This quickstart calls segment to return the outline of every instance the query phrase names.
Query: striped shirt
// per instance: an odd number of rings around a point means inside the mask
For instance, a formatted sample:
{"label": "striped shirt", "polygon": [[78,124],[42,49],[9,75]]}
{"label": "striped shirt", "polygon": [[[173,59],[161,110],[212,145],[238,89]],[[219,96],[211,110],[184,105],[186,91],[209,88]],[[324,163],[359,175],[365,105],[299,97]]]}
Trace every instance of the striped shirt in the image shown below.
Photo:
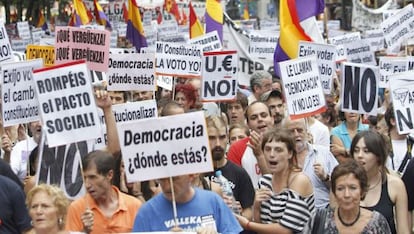
{"label": "striped shirt", "polygon": [[[314,197],[313,192],[309,197],[304,197],[300,195],[295,191],[288,188],[284,188],[279,194],[273,193],[270,199],[261,203],[260,216],[262,223],[279,223],[286,228],[291,229],[294,233],[301,232],[311,216],[314,210]],[[259,187],[267,187],[273,191],[272,186],[272,175],[266,173],[259,181]]]}

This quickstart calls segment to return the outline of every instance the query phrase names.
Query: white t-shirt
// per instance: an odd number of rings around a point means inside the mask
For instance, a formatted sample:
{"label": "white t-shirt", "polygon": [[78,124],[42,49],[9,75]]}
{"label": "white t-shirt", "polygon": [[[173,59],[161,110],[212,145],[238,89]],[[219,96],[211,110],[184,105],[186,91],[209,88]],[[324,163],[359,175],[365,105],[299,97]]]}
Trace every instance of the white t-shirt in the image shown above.
{"label": "white t-shirt", "polygon": [[11,152],[10,161],[10,165],[15,174],[23,181],[27,174],[27,163],[29,159],[29,156],[31,152],[37,145],[37,143],[32,139],[34,138],[30,137],[25,140],[18,142],[13,148]]}
{"label": "white t-shirt", "polygon": [[313,144],[317,145],[321,145],[326,147],[330,147],[330,132],[328,127],[318,120],[316,119],[314,119],[314,123],[309,127],[309,131],[310,131],[313,137]]}
{"label": "white t-shirt", "polygon": [[[405,139],[399,140],[391,140],[392,145],[393,157],[394,158],[388,157],[386,167],[390,170],[398,171],[399,168],[404,158],[407,151],[407,139],[403,138]],[[414,149],[411,153],[412,157],[414,157]],[[407,166],[408,165],[408,161],[406,165]],[[403,171],[404,172],[405,171],[405,167]]]}

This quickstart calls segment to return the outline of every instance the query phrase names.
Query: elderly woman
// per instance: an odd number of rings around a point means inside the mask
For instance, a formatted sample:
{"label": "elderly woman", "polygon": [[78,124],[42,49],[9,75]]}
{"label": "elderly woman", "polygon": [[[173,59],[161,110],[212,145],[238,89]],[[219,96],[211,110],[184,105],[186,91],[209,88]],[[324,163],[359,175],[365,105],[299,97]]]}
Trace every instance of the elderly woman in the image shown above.
{"label": "elderly woman", "polygon": [[314,201],[313,188],[309,178],[297,167],[295,145],[292,135],[288,131],[281,129],[271,129],[264,134],[261,147],[269,169],[272,174],[265,174],[259,181],[259,188],[256,192],[254,204],[254,223],[241,216],[236,216],[244,229],[254,231],[260,233],[293,233],[302,232],[304,227],[311,215],[314,209]]}
{"label": "elderly woman", "polygon": [[355,136],[352,142],[350,151],[351,155],[357,162],[363,166],[367,174],[369,187],[365,196],[360,205],[370,210],[374,210],[382,214],[387,220],[392,233],[406,234],[411,233],[407,224],[408,220],[408,204],[406,190],[404,184],[400,178],[389,173],[385,166],[388,154],[386,148],[386,144],[383,137],[379,133],[372,131],[362,131]]}
{"label": "elderly woman", "polygon": [[363,208],[360,207],[361,198],[363,200],[368,188],[367,176],[363,167],[353,160],[350,160],[337,166],[332,173],[331,184],[332,191],[337,203],[337,207],[335,209],[329,208],[318,210],[305,229],[303,233],[328,233],[332,234],[341,233],[356,233],[369,234],[367,233],[387,234],[391,233],[389,226],[385,218],[380,213]]}
{"label": "elderly woman", "polygon": [[175,87],[175,95],[174,100],[184,108],[185,112],[189,112],[188,111],[196,108],[196,103],[197,99],[196,95],[196,91],[192,85],[188,84],[177,84]]}
{"label": "elderly woman", "polygon": [[41,184],[31,189],[27,195],[26,202],[32,222],[34,233],[39,234],[66,234],[69,232],[64,231],[66,214],[69,202],[62,190],[57,187],[45,184]]}

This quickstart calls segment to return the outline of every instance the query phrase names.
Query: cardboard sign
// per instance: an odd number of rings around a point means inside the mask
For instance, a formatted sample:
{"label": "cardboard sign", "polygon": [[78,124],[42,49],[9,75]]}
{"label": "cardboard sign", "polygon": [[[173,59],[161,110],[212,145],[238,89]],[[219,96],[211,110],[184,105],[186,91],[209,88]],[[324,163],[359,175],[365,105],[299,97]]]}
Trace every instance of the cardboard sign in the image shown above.
{"label": "cardboard sign", "polygon": [[99,30],[85,29],[73,27],[56,27],[55,60],[55,64],[60,64],[72,61],[81,60],[85,59],[89,69],[104,72],[108,70],[109,51],[110,43],[110,32],[105,30]]}
{"label": "cardboard sign", "polygon": [[171,76],[157,76],[157,86],[162,87],[164,89],[172,91],[173,89],[173,84],[174,78]]}
{"label": "cardboard sign", "polygon": [[233,100],[236,98],[237,90],[238,59],[237,55],[237,51],[223,51],[221,52],[212,52],[204,53],[204,58],[203,79],[201,91],[202,91],[201,98],[203,102],[210,101],[216,101]]}
{"label": "cardboard sign", "polygon": [[332,45],[320,44],[311,42],[301,41],[299,42],[298,57],[317,56],[317,59],[320,77],[323,90],[324,94],[330,94],[332,89],[333,77],[335,73],[336,66],[335,64],[336,58],[335,60],[336,54],[336,47]]}
{"label": "cardboard sign", "polygon": [[109,68],[107,73],[107,77],[108,85],[107,89],[110,90],[131,91],[129,90],[148,91],[155,91],[155,79],[154,75],[155,67],[155,54],[151,53],[139,54],[139,56],[136,54],[117,54],[113,53],[115,54],[110,54],[109,61]]}
{"label": "cardboard sign", "polygon": [[311,56],[309,57],[299,58],[282,62],[279,63],[283,84],[284,94],[285,94],[288,110],[291,119],[297,119],[317,114],[325,111],[325,100],[319,75],[319,71],[315,56]]}
{"label": "cardboard sign", "polygon": [[41,115],[47,138],[50,147],[98,138],[101,127],[98,120],[97,112],[89,72],[84,61],[78,61],[37,70],[34,71],[34,79],[36,83],[36,91],[40,105]]}
{"label": "cardboard sign", "polygon": [[196,44],[201,46],[203,51],[203,52],[220,51],[222,50],[222,45],[220,39],[216,30],[211,32],[210,32],[203,35],[189,40],[189,43],[192,44]]}
{"label": "cardboard sign", "polygon": [[2,100],[2,109],[3,123],[4,127],[40,120],[39,109],[39,103],[35,94],[35,85],[32,71],[35,69],[41,68],[43,63],[41,59],[12,63],[6,63],[1,66]]}
{"label": "cardboard sign", "polygon": [[26,49],[26,55],[27,59],[43,58],[43,65],[46,66],[50,66],[54,65],[55,53],[55,51],[54,46],[36,45],[28,45]]}
{"label": "cardboard sign", "polygon": [[[410,60],[406,57],[380,57],[379,60],[379,69],[380,74],[379,87],[382,88],[389,88],[389,77],[394,74],[404,72],[408,70],[409,62]],[[414,62],[411,58],[411,64]],[[413,67],[411,67],[412,71]]]}
{"label": "cardboard sign", "polygon": [[343,61],[346,60],[346,52],[343,46],[343,45],[351,42],[360,40],[361,39],[361,35],[360,32],[351,32],[353,33],[349,33],[338,36],[332,37],[328,39],[328,42],[333,45],[336,45],[337,51],[337,57],[336,55],[337,62]]}
{"label": "cardboard sign", "polygon": [[381,24],[381,28],[384,33],[385,42],[387,46],[387,54],[397,54],[400,50],[401,43],[407,38],[413,36],[414,26],[414,10],[412,4],[408,4],[408,5],[399,11],[394,15],[390,16],[388,19],[384,20]]}
{"label": "cardboard sign", "polygon": [[[117,104],[112,106],[112,110],[115,117],[116,124],[117,123],[130,122],[142,119],[150,118],[154,118],[158,117],[158,113],[157,104],[155,99],[148,100],[133,102],[129,102],[121,104]],[[103,111],[99,107],[98,113],[100,121],[102,128],[102,136],[96,139],[95,145],[100,149],[104,149],[107,144],[107,138],[106,125]]]}
{"label": "cardboard sign", "polygon": [[342,81],[341,86],[342,90],[341,93],[341,110],[348,112],[356,113],[373,115],[377,115],[379,70],[378,67],[361,64],[344,62],[342,65]]}
{"label": "cardboard sign", "polygon": [[380,29],[375,29],[371,30],[366,30],[362,36],[363,39],[370,45],[371,51],[378,51],[384,49],[384,35],[382,30]]}
{"label": "cardboard sign", "polygon": [[31,34],[29,25],[27,21],[22,21],[24,22],[17,22],[17,26],[18,34],[21,39],[31,39]]}
{"label": "cardboard sign", "polygon": [[131,122],[118,124],[118,131],[120,139],[122,155],[125,166],[125,170],[128,182],[142,181],[173,176],[213,171],[213,166],[205,123],[204,113],[200,111],[183,114],[142,120]]}
{"label": "cardboard sign", "polygon": [[189,78],[197,78],[201,77],[202,63],[201,64],[202,54],[202,48],[198,45],[187,45],[175,43],[171,43],[157,42],[156,47],[156,74],[158,75],[177,76]]}
{"label": "cardboard sign", "polygon": [[87,154],[93,150],[93,145],[91,141],[87,142],[85,141],[54,147],[50,147],[43,144],[44,140],[40,143],[37,170],[37,184],[51,184],[56,185],[62,189],[68,199],[75,200],[84,196],[86,192],[83,180],[83,175],[81,171],[81,161]]}
{"label": "cardboard sign", "polygon": [[279,32],[271,31],[255,30],[251,30],[249,36],[249,41],[250,39],[249,48],[249,52],[253,58],[262,58],[266,59],[273,60],[274,51],[279,37]]}
{"label": "cardboard sign", "polygon": [[343,45],[344,48],[346,52],[345,53],[346,59],[348,62],[355,63],[360,63],[372,65],[376,65],[375,55],[367,41],[366,42],[364,38],[360,40],[351,42]]}
{"label": "cardboard sign", "polygon": [[399,134],[406,134],[414,132],[414,95],[414,78],[411,72],[406,72],[402,73],[391,75],[392,82],[390,82],[390,88],[393,106],[394,108],[394,114],[396,122],[396,126]]}
{"label": "cardboard sign", "polygon": [[13,56],[12,53],[12,49],[6,29],[3,23],[0,23],[0,63],[3,62],[10,60],[12,60]]}

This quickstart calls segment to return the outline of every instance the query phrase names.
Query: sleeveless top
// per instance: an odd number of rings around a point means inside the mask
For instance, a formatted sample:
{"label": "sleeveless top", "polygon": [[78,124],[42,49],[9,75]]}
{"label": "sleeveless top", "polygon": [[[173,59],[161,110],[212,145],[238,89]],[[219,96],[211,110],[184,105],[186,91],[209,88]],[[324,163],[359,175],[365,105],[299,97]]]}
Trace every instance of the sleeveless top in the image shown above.
{"label": "sleeveless top", "polygon": [[392,234],[396,234],[396,230],[394,218],[394,208],[395,204],[392,202],[388,192],[388,184],[386,179],[385,181],[381,187],[381,195],[379,200],[377,204],[371,207],[363,207],[372,211],[376,211],[382,214],[386,219],[390,227],[391,231]]}

